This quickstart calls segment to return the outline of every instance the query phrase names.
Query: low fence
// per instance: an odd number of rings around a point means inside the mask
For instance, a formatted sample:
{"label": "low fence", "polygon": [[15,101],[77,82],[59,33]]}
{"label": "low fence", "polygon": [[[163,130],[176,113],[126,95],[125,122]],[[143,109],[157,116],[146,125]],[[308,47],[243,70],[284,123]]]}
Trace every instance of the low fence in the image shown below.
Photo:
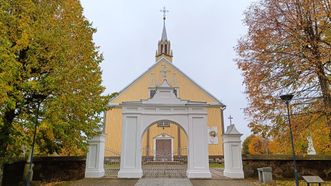
{"label": "low fence", "polygon": [[[224,159],[223,155],[213,155],[209,156],[209,162],[212,163],[221,163],[225,160]],[[105,158],[105,163],[110,163],[108,164],[116,163],[120,163],[120,157],[118,156],[108,156],[106,157]],[[186,163],[187,163],[187,156],[185,155],[180,156],[178,155],[174,155],[173,158],[174,161],[180,161]],[[153,161],[154,157],[155,156],[142,156],[142,161],[145,162],[149,161]]]}
{"label": "low fence", "polygon": [[[264,156],[251,156],[243,155],[243,166],[244,170],[245,178],[257,178],[258,174],[257,172],[257,168],[264,167],[272,167],[272,171],[273,177],[277,179],[292,178],[294,177],[293,161],[291,156],[278,155]],[[331,180],[331,156],[323,156],[317,155],[319,156],[297,156],[297,169],[300,176],[307,175],[317,175],[326,180]]]}
{"label": "low fence", "polygon": [[[85,157],[75,157],[72,156],[68,157],[38,157],[34,158],[33,176],[33,180],[46,182],[59,181],[75,180],[84,178],[85,174]],[[21,185],[24,179],[23,177],[24,167],[26,162],[25,160],[21,160],[10,164],[5,164],[4,167],[3,172],[2,185]]]}
{"label": "low fence", "polygon": [[[75,180],[84,178],[85,170],[85,157],[36,157],[34,160],[34,169],[33,180],[39,180],[45,182],[58,181]],[[245,176],[247,178],[257,178],[257,168],[264,167],[272,167],[273,177],[277,179],[289,178],[293,178],[293,161],[291,156],[275,156],[243,156],[243,164]],[[331,180],[331,156],[304,156],[306,157],[299,156],[297,162],[297,168],[300,175],[317,175],[326,180]],[[2,185],[20,185],[23,181],[23,176],[25,161],[21,160],[13,163],[4,165],[2,183]],[[117,157],[115,161],[111,161],[111,157],[108,161],[115,163],[119,162],[119,157]],[[223,157],[210,157],[210,160],[220,159]]]}

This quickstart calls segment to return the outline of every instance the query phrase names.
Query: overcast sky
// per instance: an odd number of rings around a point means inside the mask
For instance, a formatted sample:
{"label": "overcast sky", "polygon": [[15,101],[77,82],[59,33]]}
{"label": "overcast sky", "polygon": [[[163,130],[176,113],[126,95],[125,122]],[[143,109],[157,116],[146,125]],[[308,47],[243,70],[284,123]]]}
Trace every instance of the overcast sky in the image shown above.
{"label": "overcast sky", "polygon": [[162,14],[160,10],[164,6],[169,10],[166,23],[168,38],[171,42],[174,58],[173,63],[196,82],[220,100],[227,106],[224,114],[225,126],[229,125],[228,115],[234,116],[234,122],[239,131],[244,133],[244,138],[251,133],[247,125],[249,120],[244,115],[243,108],[247,106],[247,100],[244,91],[243,78],[234,61],[236,55],[234,48],[239,38],[245,34],[247,30],[242,23],[244,10],[251,4],[252,0],[181,0],[81,0],[85,16],[93,23],[93,27],[97,28],[97,32],[94,36],[95,43],[99,46],[104,58],[102,65],[103,77],[103,84],[106,88],[106,94],[121,90],[155,63],[155,54],[157,43],[161,36],[162,26]]}

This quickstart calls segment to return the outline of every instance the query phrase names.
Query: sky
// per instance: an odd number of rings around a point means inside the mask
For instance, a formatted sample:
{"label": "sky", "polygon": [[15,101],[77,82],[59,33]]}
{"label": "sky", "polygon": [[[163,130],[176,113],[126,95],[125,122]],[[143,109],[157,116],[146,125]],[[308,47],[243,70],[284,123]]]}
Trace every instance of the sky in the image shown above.
{"label": "sky", "polygon": [[166,25],[168,38],[171,42],[174,59],[173,63],[192,79],[226,105],[224,113],[225,126],[228,126],[230,122],[228,118],[231,115],[238,130],[244,134],[243,139],[250,134],[250,130],[247,126],[249,119],[243,112],[243,108],[247,107],[248,101],[244,93],[245,89],[241,72],[238,68],[234,59],[238,57],[234,49],[239,39],[247,33],[247,28],[243,25],[244,12],[254,0],[205,0],[201,1],[195,0],[81,0],[85,16],[97,30],[94,36],[94,41],[105,58],[101,65],[103,81],[107,93],[117,92],[121,90],[143,73],[155,63],[155,53],[158,41],[161,37],[163,23],[161,9],[165,6],[169,11],[167,15]]}

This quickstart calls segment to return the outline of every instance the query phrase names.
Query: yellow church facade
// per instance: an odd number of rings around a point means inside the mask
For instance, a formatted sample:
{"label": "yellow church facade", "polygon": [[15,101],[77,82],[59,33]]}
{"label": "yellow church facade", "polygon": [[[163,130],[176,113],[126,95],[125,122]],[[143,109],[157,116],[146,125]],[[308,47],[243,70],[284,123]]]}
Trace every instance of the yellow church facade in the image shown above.
{"label": "yellow church facade", "polygon": [[[155,59],[155,63],[140,76],[125,88],[119,92],[119,94],[110,101],[110,109],[106,112],[105,119],[105,157],[119,157],[121,153],[122,142],[122,104],[125,102],[146,100],[152,98],[158,88],[165,82],[174,89],[173,93],[178,99],[199,102],[207,103],[208,147],[208,153],[209,157],[219,157],[223,156],[223,150],[222,135],[224,131],[223,111],[226,107],[219,100],[196,83],[175,66],[172,60],[172,55],[171,44],[167,37],[166,29],[164,24],[161,39],[158,43]],[[188,153],[188,141],[187,136],[183,129],[177,124],[171,121],[164,120],[157,123],[149,123],[150,127],[143,133],[141,140],[141,148],[142,156],[156,160],[162,160],[172,161],[179,157],[185,157]]]}

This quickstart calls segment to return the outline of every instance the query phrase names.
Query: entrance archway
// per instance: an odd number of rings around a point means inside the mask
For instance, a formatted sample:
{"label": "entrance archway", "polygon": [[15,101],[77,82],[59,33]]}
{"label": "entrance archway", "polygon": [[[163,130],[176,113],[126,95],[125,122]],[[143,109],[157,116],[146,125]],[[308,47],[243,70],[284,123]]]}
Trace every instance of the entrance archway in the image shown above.
{"label": "entrance archway", "polygon": [[151,124],[158,121],[167,120],[177,123],[186,132],[188,140],[188,162],[186,174],[188,178],[212,178],[209,170],[208,153],[207,120],[207,104],[204,102],[195,102],[183,100],[177,98],[172,87],[171,88],[165,80],[161,86],[157,88],[155,95],[150,99],[141,101],[127,102],[122,103],[122,138],[121,159],[120,170],[118,173],[118,178],[139,178],[143,176],[142,165],[141,167],[142,152],[141,139],[144,132]]}
{"label": "entrance archway", "polygon": [[167,120],[159,120],[149,125],[146,129],[142,134],[141,143],[142,144],[141,148],[142,152],[143,162],[154,161],[177,161],[184,160],[185,157],[187,157],[188,151],[187,153],[188,141],[187,132],[177,123],[173,121]]}
{"label": "entrance archway", "polygon": [[179,124],[169,120],[160,120],[148,126],[146,130],[143,132],[141,140],[142,162],[143,177],[152,178],[166,177],[169,178],[182,178],[186,177],[187,165],[187,150],[188,140],[186,132],[181,128]]}

